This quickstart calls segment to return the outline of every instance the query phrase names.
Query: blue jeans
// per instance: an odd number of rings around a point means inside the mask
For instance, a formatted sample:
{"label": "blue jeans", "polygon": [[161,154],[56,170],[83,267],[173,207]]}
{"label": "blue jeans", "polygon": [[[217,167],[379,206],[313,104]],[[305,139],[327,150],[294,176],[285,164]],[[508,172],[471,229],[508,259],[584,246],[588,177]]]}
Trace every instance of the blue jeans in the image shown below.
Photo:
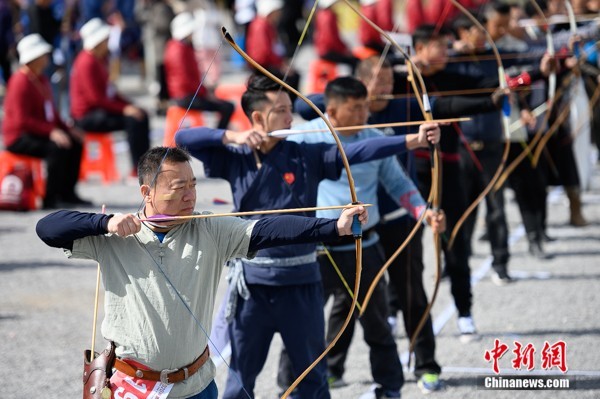
{"label": "blue jeans", "polygon": [[218,395],[218,391],[216,383],[215,384],[214,379],[203,391],[192,397],[188,398],[189,399],[217,399]]}

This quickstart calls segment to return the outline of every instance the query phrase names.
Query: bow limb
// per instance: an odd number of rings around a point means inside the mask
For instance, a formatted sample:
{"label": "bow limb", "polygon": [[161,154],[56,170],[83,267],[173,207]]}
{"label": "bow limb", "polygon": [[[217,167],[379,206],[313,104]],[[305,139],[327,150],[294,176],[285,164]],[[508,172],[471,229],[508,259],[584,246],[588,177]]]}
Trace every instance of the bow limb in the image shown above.
{"label": "bow limb", "polygon": [[[532,154],[533,149],[542,138],[545,127],[551,114],[552,107],[555,105],[557,96],[556,90],[557,80],[556,68],[553,64],[548,81],[548,88],[547,101],[536,108],[533,112],[534,116],[539,111],[546,113],[542,123],[537,131],[521,153],[508,165],[494,186],[494,192],[500,189],[509,176],[516,168],[527,156]],[[536,11],[544,21],[545,34],[547,47],[547,52],[555,62],[555,48],[552,33],[550,29],[550,24],[541,8],[536,0],[529,0]],[[565,92],[562,88],[559,93]],[[532,165],[534,159],[532,156]]]}
{"label": "bow limb", "polygon": [[[442,250],[441,245],[440,235],[437,231],[433,231],[433,236],[436,264],[436,273],[433,293],[416,327],[413,332],[409,342],[409,355],[408,366],[411,362],[411,355],[414,350],[417,338],[428,320],[433,306],[436,300],[441,280],[441,254]],[[428,204],[431,203],[434,210],[439,211],[441,206],[442,182],[442,165],[440,147],[438,142],[430,149],[431,157],[431,186],[428,200]],[[413,67],[413,62],[407,64],[411,82],[414,91],[418,94],[418,89],[414,81],[415,74],[418,78],[421,86],[423,99],[422,110],[426,120],[430,121],[433,120],[430,103],[423,78],[418,69]],[[419,222],[414,228],[421,227]],[[422,213],[425,215],[427,209]]]}
{"label": "bow limb", "polygon": [[[439,210],[439,206],[441,201],[441,155],[439,149],[439,144],[436,144],[432,150],[432,158],[431,162],[432,168],[432,179],[430,191],[427,202],[427,206],[411,231],[405,240],[381,268],[369,287],[362,306],[361,315],[363,314],[373,293],[376,286],[385,273],[385,272],[401,252],[407,246],[421,226],[428,210],[433,202],[434,209]],[[364,15],[352,4],[347,0],[343,0],[349,8],[350,8],[360,17],[383,36],[405,57],[407,63],[410,83],[414,90],[421,110],[426,121],[433,120],[429,98],[423,78],[415,64],[401,46],[390,37],[389,34]],[[420,331],[424,325],[429,315],[436,298],[441,278],[441,241],[438,233],[434,232],[434,240],[436,251],[436,279],[434,292],[426,310],[422,316],[417,328],[413,333],[411,341],[411,347],[414,347],[414,343]],[[419,95],[417,83],[420,85],[422,93],[422,99]]]}
{"label": "bow limb", "polygon": [[[577,34],[577,22],[573,7],[570,0],[564,0],[564,3],[568,16],[570,33],[573,38]],[[550,139],[552,134],[545,133],[547,134],[541,139],[539,144],[535,151],[532,162],[532,166],[536,167],[538,163],[543,149]],[[579,62],[581,62],[580,53],[579,43],[575,42],[573,45],[573,54],[576,58],[578,62],[574,68],[573,66],[573,72],[577,79],[580,75]],[[577,90],[578,86],[576,81],[574,87],[573,85],[573,90]],[[570,107],[567,103],[566,108]]]}
{"label": "bow limb", "polygon": [[[454,241],[461,227],[472,212],[476,209],[478,205],[488,194],[492,189],[499,178],[507,161],[510,148],[510,99],[506,97],[503,104],[502,111],[502,124],[504,132],[504,137],[505,143],[500,164],[486,187],[470,205],[456,223],[449,238],[448,246],[449,250],[453,247]],[[501,89],[506,89],[507,85],[506,76],[500,55],[496,46],[489,33],[477,19],[465,8],[456,0],[450,0],[456,8],[460,11],[476,25],[480,29],[484,32],[486,39],[490,45],[496,59],[498,69],[499,85]]]}
{"label": "bow limb", "polygon": [[[419,106],[426,121],[432,120],[430,105],[423,79],[411,59],[401,46],[391,38],[388,34],[372,21],[363,14],[351,3],[347,0],[343,0],[346,5],[356,14],[382,35],[392,45],[404,56],[409,67],[409,79],[416,95]],[[363,314],[378,283],[389,267],[414,236],[420,227],[426,215],[426,210],[430,208],[431,204],[431,200],[436,190],[437,184],[433,184],[428,197],[427,208],[419,218],[415,226],[408,235],[404,242],[398,248],[392,256],[385,263],[381,268],[369,286],[362,305],[361,315]],[[420,84],[423,91],[423,99],[419,96],[419,92],[416,86],[417,82]],[[436,169],[436,176],[438,174]]]}
{"label": "bow limb", "polygon": [[[234,50],[240,54],[249,64],[279,84],[295,94],[310,106],[323,120],[327,126],[335,140],[339,151],[347,174],[351,198],[351,203],[358,203],[354,182],[347,158],[341,142],[333,127],[329,121],[316,105],[298,91],[281,80],[268,71],[249,56],[237,45],[227,30],[223,26],[222,34]],[[355,225],[358,220],[356,217],[353,227],[353,232],[355,237],[356,255],[356,274],[354,288],[354,297],[348,314],[341,329],[335,337],[325,349],[309,367],[303,371],[282,396],[282,399],[287,398],[291,393],[306,376],[327,354],[337,342],[345,330],[352,319],[357,302],[358,295],[362,270],[362,241],[360,231],[355,231]],[[360,222],[357,226],[360,227]]]}

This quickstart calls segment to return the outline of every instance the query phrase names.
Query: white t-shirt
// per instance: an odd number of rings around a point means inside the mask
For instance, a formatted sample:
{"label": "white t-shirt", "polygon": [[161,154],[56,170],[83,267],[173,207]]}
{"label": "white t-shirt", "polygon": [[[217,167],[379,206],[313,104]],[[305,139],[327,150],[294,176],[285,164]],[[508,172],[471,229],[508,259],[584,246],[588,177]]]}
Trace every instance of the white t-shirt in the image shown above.
{"label": "white t-shirt", "polygon": [[[72,251],[65,250],[68,257],[97,260],[100,264],[105,291],[105,317],[102,324],[102,335],[117,345],[117,356],[139,362],[154,370],[173,369],[182,367],[194,361],[204,350],[207,344],[207,334],[211,329],[214,301],[224,263],[231,258],[248,257],[249,242],[255,222],[232,217],[222,218],[193,219],[170,230],[161,243],[154,233],[144,225],[138,234],[124,238],[111,234],[85,237],[74,242]],[[215,377],[215,366],[210,360],[195,374],[185,381],[175,384],[168,398],[188,397],[201,392]],[[191,315],[164,276],[161,268],[195,315]]]}

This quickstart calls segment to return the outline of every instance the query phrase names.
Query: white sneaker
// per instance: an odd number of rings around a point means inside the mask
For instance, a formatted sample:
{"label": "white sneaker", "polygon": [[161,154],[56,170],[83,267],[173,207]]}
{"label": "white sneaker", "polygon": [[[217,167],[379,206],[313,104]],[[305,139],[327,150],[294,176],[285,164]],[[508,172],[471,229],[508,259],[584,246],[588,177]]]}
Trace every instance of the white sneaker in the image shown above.
{"label": "white sneaker", "polygon": [[478,338],[477,332],[474,323],[473,318],[470,316],[466,317],[459,317],[457,321],[458,329],[460,333],[460,341],[464,343],[472,342]]}
{"label": "white sneaker", "polygon": [[510,277],[506,271],[498,271],[492,270],[491,273],[491,279],[492,281],[495,285],[500,287],[505,286],[515,281]]}
{"label": "white sneaker", "polygon": [[358,399],[397,399],[401,398],[400,392],[385,392],[379,385],[373,384],[368,391],[361,395]]}

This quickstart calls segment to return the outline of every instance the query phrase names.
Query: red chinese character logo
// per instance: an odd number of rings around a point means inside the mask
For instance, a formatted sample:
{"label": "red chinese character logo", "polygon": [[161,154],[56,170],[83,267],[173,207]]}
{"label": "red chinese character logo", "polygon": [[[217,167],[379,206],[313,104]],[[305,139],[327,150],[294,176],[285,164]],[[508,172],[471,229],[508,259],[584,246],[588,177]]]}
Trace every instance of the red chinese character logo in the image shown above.
{"label": "red chinese character logo", "polygon": [[556,367],[564,373],[568,370],[566,359],[566,343],[563,341],[559,341],[552,345],[551,345],[545,340],[544,344],[541,355],[542,355],[542,368],[547,370],[553,367]]}
{"label": "red chinese character logo", "polygon": [[488,362],[493,361],[493,369],[494,373],[499,374],[498,360],[508,351],[508,346],[505,344],[501,344],[499,340],[495,338],[494,344],[494,348],[490,351],[486,351],[484,355],[484,359]]}
{"label": "red chinese character logo", "polygon": [[534,369],[535,364],[534,357],[535,351],[535,347],[530,343],[523,347],[520,342],[514,341],[515,347],[513,351],[515,357],[512,361],[513,368],[516,370],[520,370],[522,366],[526,367],[530,371]]}

